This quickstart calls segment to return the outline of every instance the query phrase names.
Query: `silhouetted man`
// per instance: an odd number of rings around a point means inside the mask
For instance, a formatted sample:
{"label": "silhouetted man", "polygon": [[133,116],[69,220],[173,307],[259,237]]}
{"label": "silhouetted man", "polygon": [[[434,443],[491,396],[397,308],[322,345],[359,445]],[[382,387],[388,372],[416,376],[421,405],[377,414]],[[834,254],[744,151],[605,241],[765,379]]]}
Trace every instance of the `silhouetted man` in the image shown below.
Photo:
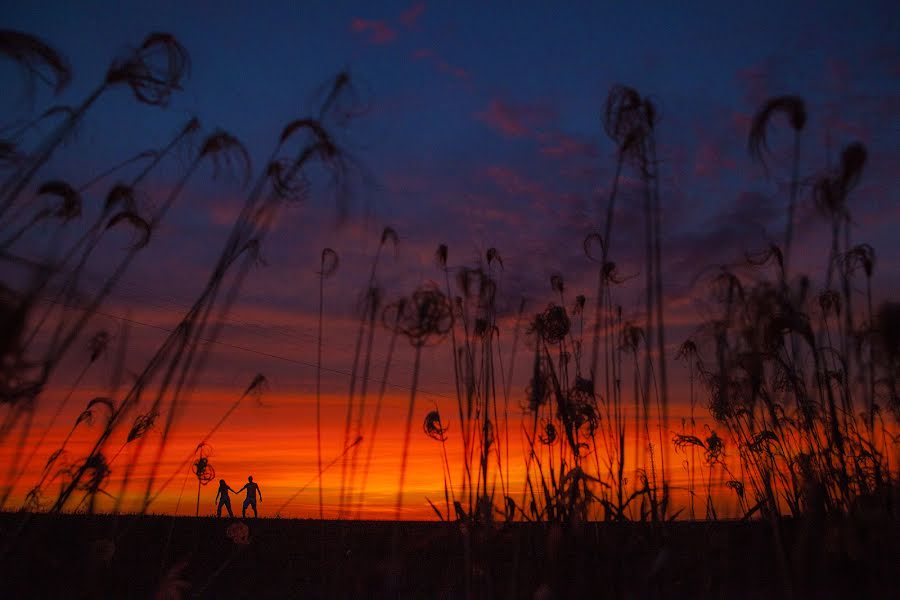
{"label": "silhouetted man", "polygon": [[259,495],[259,500],[262,501],[262,496],[258,484],[254,483],[252,476],[248,476],[248,483],[236,492],[238,494],[245,489],[247,490],[247,495],[242,507],[242,516],[246,518],[246,511],[249,505],[253,509],[254,517],[258,516],[256,507],[257,495]]}

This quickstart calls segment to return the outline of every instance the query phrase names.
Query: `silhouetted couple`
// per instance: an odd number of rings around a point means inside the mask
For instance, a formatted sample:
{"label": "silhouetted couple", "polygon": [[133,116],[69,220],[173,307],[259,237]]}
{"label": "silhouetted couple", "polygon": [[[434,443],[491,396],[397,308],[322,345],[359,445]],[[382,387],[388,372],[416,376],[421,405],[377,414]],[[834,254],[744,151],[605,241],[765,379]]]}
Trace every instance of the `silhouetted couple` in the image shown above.
{"label": "silhouetted couple", "polygon": [[242,517],[246,517],[246,511],[248,507],[252,508],[254,517],[258,517],[257,510],[257,495],[261,503],[262,497],[259,485],[253,482],[253,477],[249,475],[248,482],[239,490],[235,491],[226,483],[224,479],[220,480],[219,488],[216,496],[217,508],[217,517],[221,517],[223,505],[227,510],[229,516],[233,518],[233,513],[230,500],[228,493],[230,491],[237,494],[246,489],[247,493],[242,508]]}

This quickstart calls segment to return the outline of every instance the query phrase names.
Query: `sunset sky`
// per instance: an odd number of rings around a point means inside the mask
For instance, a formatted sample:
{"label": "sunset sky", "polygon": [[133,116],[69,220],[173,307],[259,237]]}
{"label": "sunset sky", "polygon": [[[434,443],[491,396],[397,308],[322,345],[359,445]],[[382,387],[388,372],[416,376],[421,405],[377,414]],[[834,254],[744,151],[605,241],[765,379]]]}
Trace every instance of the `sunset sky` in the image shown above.
{"label": "sunset sky", "polygon": [[[556,273],[565,277],[567,302],[596,293],[596,266],[585,257],[581,240],[603,227],[602,213],[614,170],[614,146],[603,132],[602,107],[611,85],[628,84],[654,100],[661,116],[658,132],[662,177],[664,291],[674,416],[688,414],[687,376],[674,351],[712,311],[707,287],[711,273],[783,239],[790,163],[774,159],[768,174],[747,155],[748,126],[757,107],[768,97],[793,93],[806,99],[809,119],[800,150],[800,176],[809,177],[836,161],[843,145],[860,140],[869,149],[865,174],[851,198],[852,237],[873,246],[878,257],[873,284],[877,303],[900,294],[898,171],[900,164],[900,20],[892,2],[612,3],[264,2],[54,3],[6,2],[0,27],[36,34],[68,58],[75,77],[59,97],[40,84],[30,93],[10,62],[0,58],[2,128],[26,122],[52,105],[78,103],[102,80],[112,58],[157,30],[172,33],[190,52],[191,75],[165,109],[138,104],[126,89],[105,95],[38,178],[82,183],[136,152],[162,146],[194,115],[207,133],[222,127],[244,142],[259,174],[285,124],[314,111],[333,75],[347,68],[368,110],[335,133],[352,158],[349,194],[339,197],[318,185],[305,201],[284,207],[237,299],[165,453],[160,474],[165,481],[260,372],[269,382],[260,398],[245,398],[210,441],[216,474],[237,489],[251,473],[262,488],[265,516],[318,517],[314,412],[319,253],[328,246],[341,257],[337,272],[326,281],[323,351],[323,460],[340,456],[361,295],[384,227],[394,228],[400,241],[380,258],[378,283],[388,304],[431,279],[444,284],[433,255],[439,243],[448,244],[450,266],[479,265],[489,247],[498,249],[503,352],[510,352],[517,308],[524,297],[527,318],[555,299],[548,280]],[[247,190],[204,167],[87,328],[111,332],[114,349],[127,338],[124,379],[128,382],[187,311],[209,275]],[[405,518],[433,518],[425,498],[443,501],[441,447],[422,433],[422,418],[437,407],[450,427],[450,464],[459,454],[451,351],[445,342],[423,351],[405,495]],[[361,517],[392,518],[408,397],[413,377],[413,348],[402,339],[393,363]],[[630,278],[616,293],[626,319],[642,319],[643,217],[635,175],[627,172],[612,242],[619,271]],[[90,398],[110,395],[117,352],[111,352],[88,370],[16,485],[7,507],[19,504]],[[805,191],[798,208],[793,268],[811,276],[813,289],[821,291],[830,231]],[[75,349],[40,400],[25,454],[32,451],[87,360],[87,352]],[[532,358],[524,332],[519,342],[510,393],[512,453],[522,453],[518,421]],[[193,515],[197,481],[185,468],[177,474],[150,510]],[[129,233],[116,232],[82,279],[86,296],[100,288],[111,260],[130,243]],[[140,190],[147,207],[159,203],[181,172],[179,160],[172,160]],[[123,446],[127,426],[109,441],[107,457],[119,452],[107,490],[113,496],[133,448]],[[379,328],[374,340],[369,402],[376,396],[391,334]],[[322,478],[328,516],[336,516],[342,464],[338,461]],[[72,461],[88,451],[101,426],[79,425],[67,449]],[[17,243],[15,253],[37,260],[52,250],[39,232]],[[775,157],[790,157],[789,130],[777,120],[769,140]],[[112,179],[86,194],[83,224],[97,211]],[[212,512],[215,482],[202,490],[201,511]],[[514,466],[510,481],[520,495],[522,467]],[[12,456],[14,441],[5,440],[0,456]],[[365,426],[361,457],[371,439]]]}

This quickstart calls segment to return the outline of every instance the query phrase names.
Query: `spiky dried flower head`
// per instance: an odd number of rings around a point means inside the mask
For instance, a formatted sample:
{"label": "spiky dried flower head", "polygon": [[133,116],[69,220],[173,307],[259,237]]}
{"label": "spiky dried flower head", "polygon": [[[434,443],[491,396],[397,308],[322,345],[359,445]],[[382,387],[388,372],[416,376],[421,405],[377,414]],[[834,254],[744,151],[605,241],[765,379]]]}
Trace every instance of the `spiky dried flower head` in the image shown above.
{"label": "spiky dried flower head", "polygon": [[126,56],[115,61],[107,73],[106,82],[111,85],[124,84],[129,86],[137,99],[141,102],[157,106],[166,106],[172,93],[181,89],[182,80],[188,75],[190,68],[190,61],[187,51],[170,33],[151,33],[141,45]]}
{"label": "spiky dried flower head", "polygon": [[18,64],[22,69],[30,92],[33,87],[34,80],[39,79],[53,88],[56,93],[61,92],[71,80],[72,73],[69,65],[65,58],[54,49],[35,36],[18,31],[3,29],[0,32],[0,55],[4,55]]}
{"label": "spiky dried flower head", "polygon": [[770,98],[760,107],[752,119],[750,131],[748,137],[748,152],[766,168],[765,154],[769,152],[767,141],[767,134],[771,119],[779,113],[786,116],[791,127],[794,131],[799,133],[804,128],[807,118],[805,103],[801,97],[789,95]]}
{"label": "spiky dried flower head", "polygon": [[407,337],[412,345],[418,347],[439,343],[449,332],[453,324],[453,316],[451,304],[445,295],[432,283],[427,283],[419,288],[408,298],[401,302],[397,302],[388,306],[383,314],[383,322],[390,328]]}
{"label": "spiky dried flower head", "polygon": [[192,465],[192,471],[198,479],[201,485],[206,485],[215,479],[215,470],[209,460],[208,456],[201,454]]}
{"label": "spiky dried flower head", "polygon": [[560,415],[563,422],[569,424],[573,431],[582,431],[589,437],[593,435],[600,421],[600,415],[596,407],[596,399],[592,391],[594,383],[590,382],[590,392],[583,386],[576,385],[568,392],[565,413]]}
{"label": "spiky dried flower head", "polygon": [[544,421],[542,424],[540,433],[538,439],[543,445],[551,445],[555,443],[558,438],[557,430],[552,421]]}
{"label": "spiky dried flower head", "polygon": [[723,456],[725,445],[724,441],[715,431],[711,431],[710,435],[706,438],[706,450],[707,448],[706,457],[708,462],[718,461]]}
{"label": "spiky dried flower head", "polygon": [[323,248],[320,259],[320,270],[317,272],[323,280],[324,279],[330,277],[337,271],[339,264],[339,257],[336,251],[330,248]]}
{"label": "spiky dried flower head", "polygon": [[557,344],[563,341],[565,337],[569,334],[571,324],[565,308],[552,302],[543,312],[535,315],[529,328],[528,332],[538,335],[540,339],[550,344]]}
{"label": "spiky dried flower head", "polygon": [[429,412],[426,416],[423,423],[423,428],[426,435],[431,438],[437,441],[447,441],[446,433],[449,428],[444,426],[441,421],[440,412],[436,409]]}

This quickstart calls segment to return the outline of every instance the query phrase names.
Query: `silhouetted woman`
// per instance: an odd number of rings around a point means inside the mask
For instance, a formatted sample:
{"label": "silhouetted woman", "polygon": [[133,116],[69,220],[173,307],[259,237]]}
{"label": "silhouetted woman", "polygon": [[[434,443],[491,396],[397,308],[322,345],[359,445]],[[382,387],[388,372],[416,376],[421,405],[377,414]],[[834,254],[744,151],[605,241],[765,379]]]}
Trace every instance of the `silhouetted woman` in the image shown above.
{"label": "silhouetted woman", "polygon": [[229,489],[233,493],[238,493],[228,486],[224,479],[220,479],[218,491],[216,497],[216,501],[218,502],[217,513],[217,517],[221,517],[223,505],[227,510],[229,517],[234,517],[231,505],[230,498],[228,494]]}

